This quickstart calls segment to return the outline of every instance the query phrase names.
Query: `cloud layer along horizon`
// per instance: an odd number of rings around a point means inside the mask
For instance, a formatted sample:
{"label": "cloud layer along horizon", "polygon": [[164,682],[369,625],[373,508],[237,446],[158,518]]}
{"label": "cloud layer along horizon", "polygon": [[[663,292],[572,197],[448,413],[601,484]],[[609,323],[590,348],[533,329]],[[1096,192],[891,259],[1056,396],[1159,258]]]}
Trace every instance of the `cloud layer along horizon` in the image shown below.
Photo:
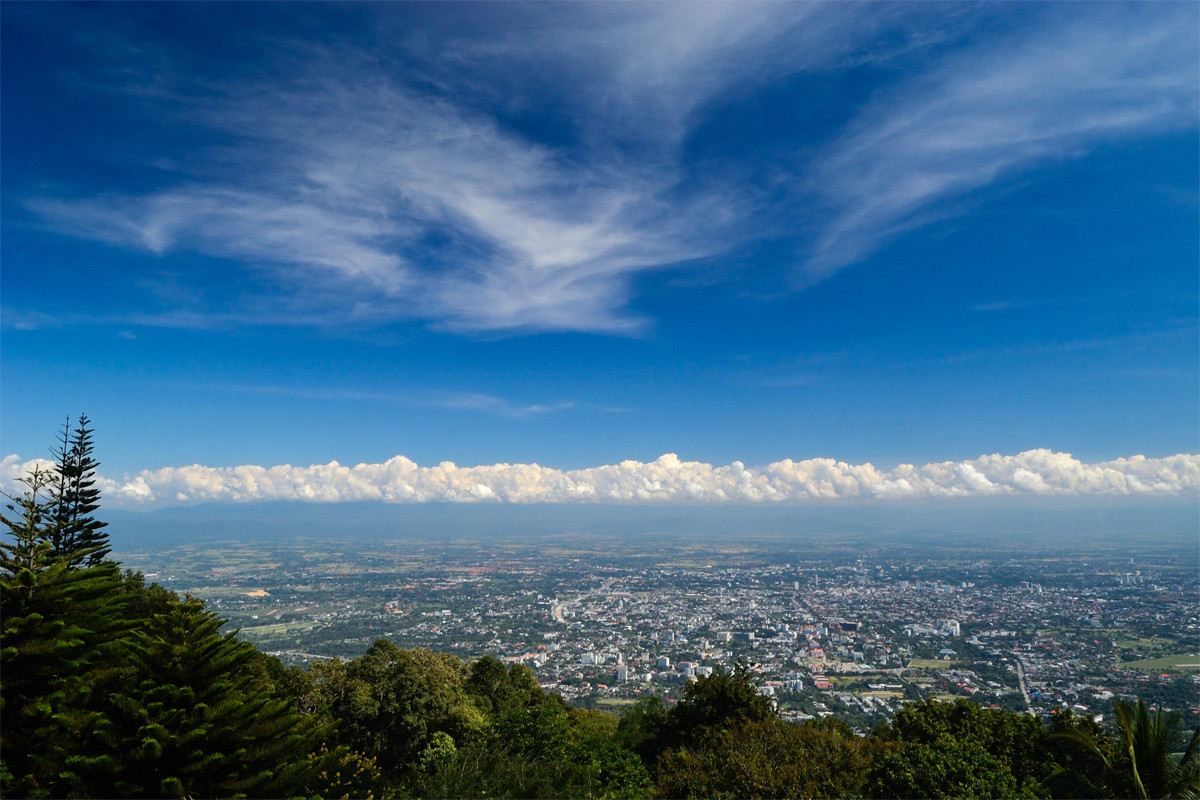
{"label": "cloud layer along horizon", "polygon": [[[868,463],[855,465],[827,458],[777,461],[761,468],[749,468],[737,461],[725,466],[683,461],[668,453],[652,462],[628,461],[579,470],[563,470],[532,464],[501,464],[461,467],[449,461],[425,468],[400,455],[382,463],[345,466],[336,462],[302,467],[288,465],[216,467],[196,465],[149,470],[119,481],[102,477],[98,482],[106,502],[119,507],[148,508],[182,504],[276,501],[336,502],[379,501],[390,503],[444,502],[672,504],[745,503],[799,504],[844,501],[1001,496],[1108,497],[1168,497],[1200,492],[1200,454],[1181,454],[1160,458],[1136,456],[1089,464],[1063,453],[1038,448],[1013,455],[988,454],[972,460],[898,466],[884,471]],[[15,480],[36,465],[50,466],[45,460],[23,461],[11,454],[0,461],[0,479],[12,494],[20,488]]]}

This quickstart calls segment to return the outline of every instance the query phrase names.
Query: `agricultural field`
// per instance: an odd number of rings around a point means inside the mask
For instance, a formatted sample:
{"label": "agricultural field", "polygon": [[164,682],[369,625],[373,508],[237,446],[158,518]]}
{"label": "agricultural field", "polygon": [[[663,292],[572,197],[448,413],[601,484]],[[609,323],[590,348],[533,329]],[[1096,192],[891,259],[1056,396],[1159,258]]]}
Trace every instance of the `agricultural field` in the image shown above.
{"label": "agricultural field", "polygon": [[1200,672],[1200,654],[1189,654],[1147,659],[1123,663],[1122,666],[1127,669],[1135,669],[1150,672]]}

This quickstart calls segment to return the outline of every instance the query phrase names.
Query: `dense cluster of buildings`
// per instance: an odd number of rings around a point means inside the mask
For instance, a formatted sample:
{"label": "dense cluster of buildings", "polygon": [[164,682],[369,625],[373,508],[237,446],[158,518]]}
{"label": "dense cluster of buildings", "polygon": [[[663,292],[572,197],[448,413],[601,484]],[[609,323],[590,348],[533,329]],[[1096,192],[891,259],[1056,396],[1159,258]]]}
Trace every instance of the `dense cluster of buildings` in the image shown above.
{"label": "dense cluster of buildings", "polygon": [[[526,553],[504,561],[460,549],[441,553],[424,548],[418,567],[409,553],[389,567],[374,550],[369,559],[346,547],[336,564],[273,555],[271,568],[224,576],[219,585],[197,585],[197,575],[169,576],[242,626],[242,636],[286,658],[353,657],[379,636],[472,658],[485,654],[529,665],[544,686],[577,703],[619,707],[655,693],[671,701],[690,680],[745,664],[785,716],[798,719],[837,714],[863,729],[892,715],[902,702],[927,697],[966,697],[987,705],[1043,713],[1066,706],[1087,714],[1106,714],[1112,697],[1133,694],[1200,714],[1197,577],[1186,562],[1128,566],[1121,563],[1061,560],[1030,565],[1013,561],[868,558],[773,563],[767,558],[674,563],[664,558],[618,559],[608,563]],[[369,561],[372,570],[355,573],[352,565]]]}

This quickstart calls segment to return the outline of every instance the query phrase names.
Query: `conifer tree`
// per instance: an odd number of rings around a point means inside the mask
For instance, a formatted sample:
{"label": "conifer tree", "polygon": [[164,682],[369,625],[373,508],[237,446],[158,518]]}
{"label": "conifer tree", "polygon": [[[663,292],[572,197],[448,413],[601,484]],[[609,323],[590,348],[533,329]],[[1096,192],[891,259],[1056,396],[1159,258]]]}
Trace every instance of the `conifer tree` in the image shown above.
{"label": "conifer tree", "polygon": [[53,476],[36,465],[31,473],[18,479],[26,488],[21,497],[3,494],[10,502],[5,503],[5,512],[0,514],[0,520],[14,540],[12,544],[0,544],[0,551],[5,559],[5,569],[15,573],[19,569],[32,569],[39,559],[48,557],[53,547],[50,537],[49,530],[53,504],[50,498],[45,496],[51,485]]}
{"label": "conifer tree", "polygon": [[27,491],[6,504],[0,519],[9,537],[0,546],[0,712],[0,796],[90,796],[95,797],[294,796],[313,786],[319,792],[337,784],[340,765],[356,763],[343,747],[314,754],[318,730],[275,690],[263,655],[250,645],[217,631],[225,623],[197,601],[143,585],[139,575],[122,576],[117,563],[103,559],[109,548],[103,524],[91,517],[99,503],[89,421],[82,415],[75,430],[65,424],[54,471],[36,469],[21,480]]}
{"label": "conifer tree", "polygon": [[55,530],[50,518],[51,501],[43,496],[53,481],[48,473],[36,469],[22,480],[28,490],[5,507],[8,513],[0,516],[13,541],[0,544],[0,643],[0,711],[4,715],[0,736],[5,794],[30,796],[64,793],[69,782],[65,760],[80,736],[105,727],[97,706],[106,693],[119,660],[115,651],[124,633],[131,625],[124,612],[130,596],[120,591],[118,566],[109,563],[87,568],[72,568],[72,561],[82,561],[89,553],[55,555],[50,535]]}
{"label": "conifer tree", "polygon": [[224,621],[188,596],[135,634],[125,651],[132,673],[125,687],[109,695],[111,726],[98,734],[100,749],[114,755],[111,761],[83,756],[72,763],[81,776],[75,791],[90,796],[151,797],[277,797],[297,795],[323,763],[305,756],[314,750],[313,732],[288,701],[277,696],[254,646],[218,632]]}
{"label": "conifer tree", "polygon": [[109,553],[108,536],[103,530],[108,523],[96,520],[92,514],[99,508],[100,493],[95,484],[95,473],[99,464],[93,457],[93,430],[86,414],[81,414],[75,429],[71,430],[69,416],[63,427],[58,445],[54,448],[56,480],[53,489],[53,528],[51,538],[56,554],[62,554],[86,551],[81,560],[90,566],[101,563]]}

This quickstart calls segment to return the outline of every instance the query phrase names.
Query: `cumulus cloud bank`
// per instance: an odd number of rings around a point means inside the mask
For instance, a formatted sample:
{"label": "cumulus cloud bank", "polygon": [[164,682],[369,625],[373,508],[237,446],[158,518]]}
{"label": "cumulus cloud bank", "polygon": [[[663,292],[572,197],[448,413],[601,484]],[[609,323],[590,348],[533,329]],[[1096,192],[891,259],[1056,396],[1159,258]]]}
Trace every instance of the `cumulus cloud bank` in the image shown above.
{"label": "cumulus cloud bank", "polygon": [[[999,496],[1083,496],[1165,497],[1197,493],[1200,488],[1200,454],[1181,454],[1160,458],[1137,456],[1089,464],[1068,454],[1038,448],[1013,455],[992,454],[965,461],[900,466],[883,471],[868,463],[857,465],[831,459],[785,460],[752,469],[737,461],[725,466],[682,460],[668,453],[652,462],[628,461],[578,470],[563,470],[532,464],[501,464],[461,467],[449,462],[424,467],[401,455],[382,463],[343,466],[337,462],[301,467],[287,465],[216,467],[196,465],[147,470],[124,480],[101,478],[99,484],[106,500],[119,506],[142,507],[209,502],[300,501],[319,502],[378,501],[393,503],[436,502],[565,503],[759,503],[798,504],[838,501]],[[34,464],[9,455],[0,462],[0,476],[8,486]]]}

